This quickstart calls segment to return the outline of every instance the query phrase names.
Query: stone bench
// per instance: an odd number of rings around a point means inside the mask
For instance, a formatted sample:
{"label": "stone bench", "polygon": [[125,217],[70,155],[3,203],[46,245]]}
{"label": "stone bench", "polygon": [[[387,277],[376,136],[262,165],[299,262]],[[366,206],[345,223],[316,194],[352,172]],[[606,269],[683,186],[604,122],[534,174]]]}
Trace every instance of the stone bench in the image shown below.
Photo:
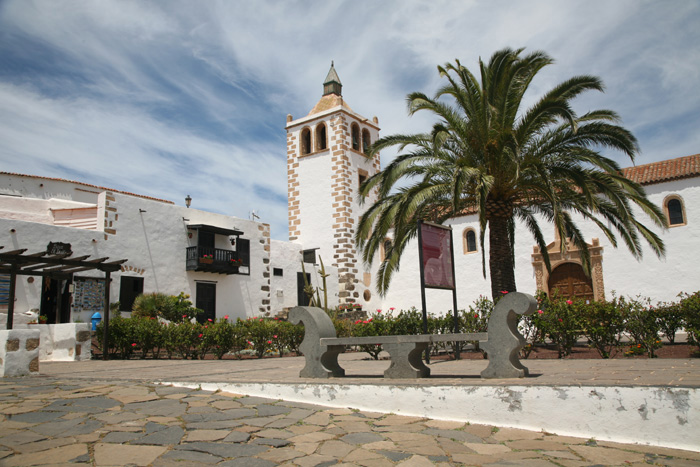
{"label": "stone bench", "polygon": [[487,368],[481,372],[481,378],[507,378],[524,377],[528,375],[528,369],[521,364],[518,357],[518,352],[525,344],[525,339],[517,330],[518,315],[531,315],[537,308],[536,300],[528,294],[513,292],[503,297],[494,308],[489,320],[487,333],[464,333],[429,335],[372,336],[341,338],[336,337],[335,329],[330,318],[322,309],[314,307],[294,307],[289,314],[289,321],[295,324],[302,323],[305,327],[304,339],[299,348],[305,357],[305,366],[300,373],[300,377],[317,378],[340,377],[345,376],[345,370],[338,364],[338,355],[343,352],[347,346],[380,344],[389,353],[391,361],[390,367],[384,373],[384,378],[420,378],[430,376],[430,369],[423,363],[421,355],[429,345],[439,342],[479,341],[481,348],[486,351],[489,363]]}

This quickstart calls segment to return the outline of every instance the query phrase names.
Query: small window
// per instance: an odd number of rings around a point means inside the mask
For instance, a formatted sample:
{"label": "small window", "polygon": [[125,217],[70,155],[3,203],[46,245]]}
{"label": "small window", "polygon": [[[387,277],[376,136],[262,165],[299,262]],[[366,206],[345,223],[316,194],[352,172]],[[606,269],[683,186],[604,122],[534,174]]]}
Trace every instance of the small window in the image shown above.
{"label": "small window", "polygon": [[362,134],[362,153],[367,154],[369,150],[370,144],[371,146],[370,134],[368,130],[367,129],[363,129]]}
{"label": "small window", "polygon": [[665,205],[669,226],[678,226],[685,225],[686,223],[684,208],[684,206],[681,198],[676,195],[667,198]]}
{"label": "small window", "polygon": [[463,236],[463,250],[464,254],[476,252],[477,251],[476,240],[476,235],[474,229],[468,228],[470,229],[465,229]]}
{"label": "small window", "polygon": [[273,276],[277,276],[282,277],[283,275],[283,269],[281,268],[273,268]]}
{"label": "small window", "polygon": [[316,262],[316,249],[310,249],[308,250],[303,250],[303,262],[306,263],[315,264]]}
{"label": "small window", "polygon": [[361,185],[368,179],[368,172],[362,169],[358,169],[358,190]]}
{"label": "small window", "polygon": [[319,151],[325,150],[327,147],[327,139],[326,128],[325,124],[322,123],[317,126],[316,131],[316,150]]}
{"label": "small window", "polygon": [[358,151],[360,150],[360,131],[359,127],[360,126],[355,123],[353,123],[351,127],[351,129],[352,149]]}
{"label": "small window", "polygon": [[309,154],[311,151],[311,132],[308,128],[302,129],[301,140],[301,155]]}

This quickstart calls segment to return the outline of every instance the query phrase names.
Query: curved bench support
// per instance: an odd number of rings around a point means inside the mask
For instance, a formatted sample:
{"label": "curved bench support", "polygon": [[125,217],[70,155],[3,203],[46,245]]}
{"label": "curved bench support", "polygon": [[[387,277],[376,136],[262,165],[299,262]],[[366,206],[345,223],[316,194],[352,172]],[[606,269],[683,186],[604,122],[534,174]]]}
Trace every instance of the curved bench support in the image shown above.
{"label": "curved bench support", "polygon": [[345,371],[338,363],[338,354],[344,352],[345,345],[321,345],[320,338],[336,338],[335,328],[331,319],[322,309],[315,307],[299,306],[292,309],[289,314],[289,321],[294,324],[302,323],[305,328],[304,338],[299,347],[305,358],[305,366],[300,373],[300,377],[317,378],[339,377],[345,375]]}
{"label": "curved bench support", "polygon": [[528,369],[519,362],[518,353],[527,342],[517,329],[518,319],[517,315],[531,315],[537,308],[537,302],[532,295],[516,292],[512,292],[502,297],[493,310],[488,325],[488,340],[479,344],[487,353],[489,363],[487,368],[481,372],[481,378],[522,378],[529,374]]}

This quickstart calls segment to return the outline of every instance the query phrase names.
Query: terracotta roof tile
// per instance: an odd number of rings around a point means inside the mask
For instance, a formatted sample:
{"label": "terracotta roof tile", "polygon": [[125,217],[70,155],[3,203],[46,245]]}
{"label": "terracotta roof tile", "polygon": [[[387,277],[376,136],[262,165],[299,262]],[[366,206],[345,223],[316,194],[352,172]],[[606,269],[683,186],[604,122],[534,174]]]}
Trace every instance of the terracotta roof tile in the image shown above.
{"label": "terracotta roof tile", "polygon": [[308,116],[316,114],[330,109],[340,105],[344,106],[347,110],[352,111],[348,104],[344,101],[342,97],[334,94],[330,94],[322,97],[314,107],[309,113]]}
{"label": "terracotta roof tile", "polygon": [[104,191],[108,191],[151,200],[170,204],[174,204],[174,202],[167,200],[157,198],[133,193],[99,186],[82,182],[75,181],[59,178],[32,175],[8,172],[0,171],[0,175],[6,175],[39,179],[66,182],[88,187],[95,188]]}
{"label": "terracotta roof tile", "polygon": [[669,181],[700,176],[700,154],[694,155],[660,161],[652,163],[621,169],[624,176],[642,185],[647,185]]}

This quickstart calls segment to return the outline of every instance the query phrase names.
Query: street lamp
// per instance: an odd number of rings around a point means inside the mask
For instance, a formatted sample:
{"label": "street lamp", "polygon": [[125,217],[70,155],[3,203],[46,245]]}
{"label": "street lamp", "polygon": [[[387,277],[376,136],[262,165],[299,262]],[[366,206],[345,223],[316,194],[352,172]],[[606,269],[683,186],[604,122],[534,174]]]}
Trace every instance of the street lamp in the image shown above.
{"label": "street lamp", "polygon": [[185,199],[185,203],[187,208],[190,208],[191,203],[192,199],[190,195],[188,194]]}

